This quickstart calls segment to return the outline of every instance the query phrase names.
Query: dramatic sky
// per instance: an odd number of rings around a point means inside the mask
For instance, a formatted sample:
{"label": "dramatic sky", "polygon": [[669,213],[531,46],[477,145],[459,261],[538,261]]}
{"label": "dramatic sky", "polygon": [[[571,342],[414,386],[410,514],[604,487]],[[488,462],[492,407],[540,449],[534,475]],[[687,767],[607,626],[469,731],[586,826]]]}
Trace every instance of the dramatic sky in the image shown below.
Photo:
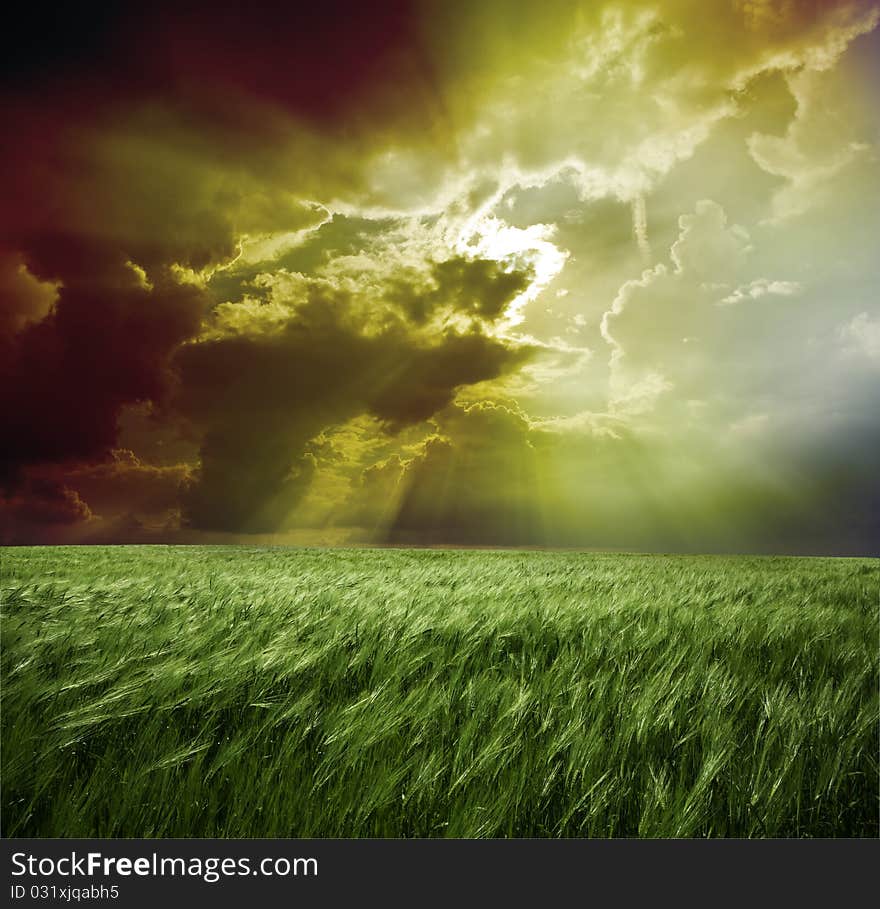
{"label": "dramatic sky", "polygon": [[880,550],[880,205],[880,11],[876,3],[764,0],[338,2],[228,5],[181,3],[59,5],[9,25],[0,94],[4,116],[0,209],[0,541],[7,543],[158,541],[552,546],[669,551],[877,554]]}

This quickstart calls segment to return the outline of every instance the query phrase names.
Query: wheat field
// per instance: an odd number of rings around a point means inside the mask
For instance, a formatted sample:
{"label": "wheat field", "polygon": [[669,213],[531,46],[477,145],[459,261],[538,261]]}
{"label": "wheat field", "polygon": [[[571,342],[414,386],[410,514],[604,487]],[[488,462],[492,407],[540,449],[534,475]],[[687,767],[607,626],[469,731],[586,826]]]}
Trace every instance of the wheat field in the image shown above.
{"label": "wheat field", "polygon": [[566,552],[392,550],[125,546],[2,549],[2,816],[4,836],[123,837],[563,837],[874,836],[878,835],[878,657],[880,568],[875,560],[613,555]]}

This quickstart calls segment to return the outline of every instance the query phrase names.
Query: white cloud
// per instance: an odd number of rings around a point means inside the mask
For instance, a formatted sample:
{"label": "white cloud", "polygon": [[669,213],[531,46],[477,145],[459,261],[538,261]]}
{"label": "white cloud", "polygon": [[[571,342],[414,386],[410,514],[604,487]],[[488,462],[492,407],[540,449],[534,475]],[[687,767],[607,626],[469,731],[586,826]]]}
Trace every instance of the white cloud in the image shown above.
{"label": "white cloud", "polygon": [[840,338],[844,345],[844,350],[849,354],[867,358],[876,365],[880,366],[880,316],[872,317],[866,312],[862,312],[841,327],[839,331]]}
{"label": "white cloud", "polygon": [[727,277],[736,270],[744,256],[748,255],[752,250],[748,231],[738,225],[728,225],[725,211],[719,204],[711,200],[705,199],[697,202],[694,213],[684,214],[679,218],[680,234],[669,252],[677,274],[712,279]]}
{"label": "white cloud", "polygon": [[730,294],[718,301],[718,305],[733,305],[767,296],[781,296],[790,297],[799,295],[803,288],[799,282],[774,280],[763,278],[758,278],[747,284],[740,285]]}

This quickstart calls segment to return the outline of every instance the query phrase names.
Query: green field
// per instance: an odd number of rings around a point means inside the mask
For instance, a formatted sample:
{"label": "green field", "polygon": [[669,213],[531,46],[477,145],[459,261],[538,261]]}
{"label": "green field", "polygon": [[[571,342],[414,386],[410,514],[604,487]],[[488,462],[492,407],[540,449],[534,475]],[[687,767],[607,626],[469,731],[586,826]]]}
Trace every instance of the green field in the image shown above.
{"label": "green field", "polygon": [[603,836],[876,836],[878,832],[878,657],[880,569],[876,560],[643,556],[499,551],[308,550],[154,547],[2,549],[2,817],[5,836]]}

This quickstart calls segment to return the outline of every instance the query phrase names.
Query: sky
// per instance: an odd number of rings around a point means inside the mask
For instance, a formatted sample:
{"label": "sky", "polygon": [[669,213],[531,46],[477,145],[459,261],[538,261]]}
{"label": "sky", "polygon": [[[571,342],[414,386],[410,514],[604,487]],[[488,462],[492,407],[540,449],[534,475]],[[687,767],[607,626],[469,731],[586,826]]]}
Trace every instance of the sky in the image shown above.
{"label": "sky", "polygon": [[548,0],[224,5],[185,2],[71,5],[15,23],[0,88],[6,127],[0,162],[0,543],[11,544],[128,542],[562,547],[609,550],[880,555],[880,295],[878,291],[880,6],[858,0],[668,0],[601,3]]}

